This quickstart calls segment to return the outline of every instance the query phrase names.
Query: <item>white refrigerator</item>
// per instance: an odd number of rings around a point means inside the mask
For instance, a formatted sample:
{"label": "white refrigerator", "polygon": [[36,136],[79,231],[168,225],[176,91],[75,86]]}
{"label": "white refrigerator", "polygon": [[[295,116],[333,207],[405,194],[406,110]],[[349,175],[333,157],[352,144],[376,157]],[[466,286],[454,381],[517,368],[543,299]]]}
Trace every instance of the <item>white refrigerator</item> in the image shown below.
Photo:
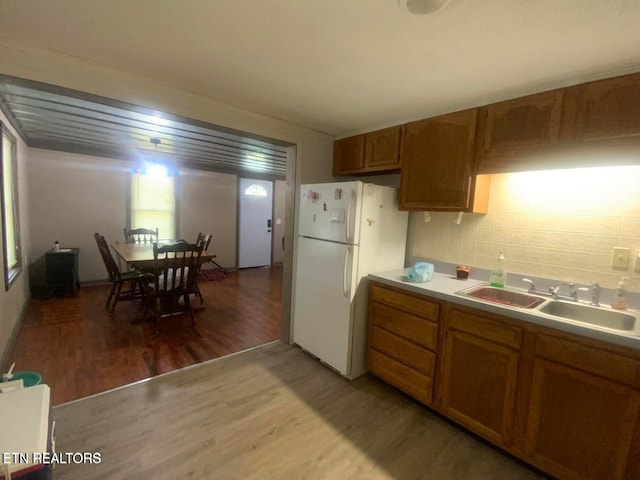
{"label": "white refrigerator", "polygon": [[300,185],[297,262],[294,279],[293,338],[295,343],[347,378],[353,379],[366,372],[366,358],[368,285],[365,277],[370,273],[404,268],[408,213],[397,210],[397,189],[356,181],[348,182]]}

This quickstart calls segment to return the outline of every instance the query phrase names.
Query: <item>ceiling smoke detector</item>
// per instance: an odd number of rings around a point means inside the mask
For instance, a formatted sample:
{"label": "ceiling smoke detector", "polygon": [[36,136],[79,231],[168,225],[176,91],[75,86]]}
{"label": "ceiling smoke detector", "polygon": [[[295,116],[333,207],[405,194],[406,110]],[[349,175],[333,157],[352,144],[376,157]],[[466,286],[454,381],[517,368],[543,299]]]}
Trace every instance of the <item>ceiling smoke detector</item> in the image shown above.
{"label": "ceiling smoke detector", "polygon": [[398,5],[400,9],[406,10],[412,14],[423,15],[433,13],[445,7],[452,0],[398,0]]}

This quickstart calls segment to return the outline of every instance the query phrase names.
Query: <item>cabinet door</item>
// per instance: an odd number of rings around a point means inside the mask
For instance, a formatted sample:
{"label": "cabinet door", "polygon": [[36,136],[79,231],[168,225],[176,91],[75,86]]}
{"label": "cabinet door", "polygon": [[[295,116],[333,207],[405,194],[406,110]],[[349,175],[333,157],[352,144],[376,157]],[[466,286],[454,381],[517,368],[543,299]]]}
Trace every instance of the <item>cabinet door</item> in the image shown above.
{"label": "cabinet door", "polygon": [[410,123],[406,125],[401,147],[402,163],[400,191],[400,208],[406,210],[423,210],[468,211],[472,208],[473,170],[473,147],[477,116],[477,108]]}
{"label": "cabinet door", "polygon": [[527,155],[558,143],[560,138],[560,131],[564,90],[555,90],[485,106],[480,111],[476,151],[479,173],[495,173],[525,170],[529,168]]}
{"label": "cabinet door", "polygon": [[365,135],[359,135],[334,141],[333,164],[333,175],[337,176],[352,173],[357,173],[364,169],[364,157]]}
{"label": "cabinet door", "polygon": [[527,425],[527,456],[531,462],[549,473],[564,479],[589,480],[639,478],[626,472],[634,432],[639,422],[640,393],[624,385],[538,357],[534,362],[530,407]]}
{"label": "cabinet door", "polygon": [[399,153],[400,145],[401,125],[388,128],[365,134],[365,170],[369,171],[396,170],[400,168],[400,157]]}
{"label": "cabinet door", "polygon": [[567,89],[567,100],[565,109],[567,137],[580,142],[595,142],[608,140],[612,143],[640,143],[640,74],[633,74],[571,87]]}
{"label": "cabinet door", "polygon": [[451,418],[498,445],[506,446],[510,444],[514,412],[519,352],[465,332],[454,330],[447,331],[442,360],[441,397],[441,411]]}

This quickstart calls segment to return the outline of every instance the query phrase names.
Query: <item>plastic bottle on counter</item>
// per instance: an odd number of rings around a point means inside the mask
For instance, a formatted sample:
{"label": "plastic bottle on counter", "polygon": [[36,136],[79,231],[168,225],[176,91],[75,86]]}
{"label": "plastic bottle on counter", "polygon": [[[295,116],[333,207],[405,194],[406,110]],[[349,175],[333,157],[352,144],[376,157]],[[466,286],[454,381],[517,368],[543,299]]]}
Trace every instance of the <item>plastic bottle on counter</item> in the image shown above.
{"label": "plastic bottle on counter", "polygon": [[625,283],[626,277],[621,277],[616,290],[614,298],[611,305],[612,308],[618,310],[627,310],[626,292],[626,288]]}
{"label": "plastic bottle on counter", "polygon": [[55,252],[59,252],[60,250],[60,246],[59,241],[56,240],[54,243],[54,247],[53,248]]}
{"label": "plastic bottle on counter", "polygon": [[502,288],[505,286],[507,277],[506,264],[506,259],[501,251],[498,257],[492,270],[490,276],[490,285],[494,287]]}

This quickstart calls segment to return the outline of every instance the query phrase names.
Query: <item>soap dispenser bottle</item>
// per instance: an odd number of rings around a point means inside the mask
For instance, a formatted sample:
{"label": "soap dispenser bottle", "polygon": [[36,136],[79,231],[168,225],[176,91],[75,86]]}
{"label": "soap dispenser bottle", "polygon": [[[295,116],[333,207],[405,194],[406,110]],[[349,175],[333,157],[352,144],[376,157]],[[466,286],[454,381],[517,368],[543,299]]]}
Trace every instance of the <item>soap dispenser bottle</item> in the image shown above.
{"label": "soap dispenser bottle", "polygon": [[501,251],[498,257],[492,270],[490,276],[490,286],[497,287],[501,288],[505,286],[506,282],[507,275],[506,266],[506,259]]}
{"label": "soap dispenser bottle", "polygon": [[627,310],[626,293],[626,288],[625,283],[626,277],[621,277],[616,290],[614,298],[611,305],[612,308],[618,310]]}

